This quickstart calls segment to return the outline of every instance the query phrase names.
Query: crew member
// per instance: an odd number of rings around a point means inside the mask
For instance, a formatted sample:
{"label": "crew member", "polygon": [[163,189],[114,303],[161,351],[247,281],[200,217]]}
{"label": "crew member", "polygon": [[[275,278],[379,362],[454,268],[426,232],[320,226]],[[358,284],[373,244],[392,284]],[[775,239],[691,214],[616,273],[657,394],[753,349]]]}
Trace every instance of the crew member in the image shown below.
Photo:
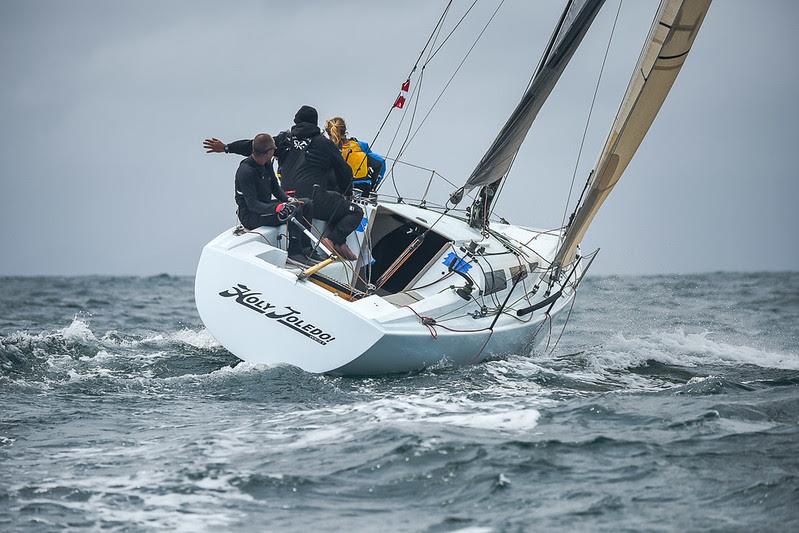
{"label": "crew member", "polygon": [[241,162],[235,176],[235,200],[238,206],[237,213],[239,220],[244,227],[251,230],[261,226],[278,226],[284,224],[297,207],[294,203],[289,203],[289,198],[280,185],[275,175],[271,164],[276,146],[272,137],[264,132],[255,136],[251,144],[251,154]]}
{"label": "crew member", "polygon": [[358,190],[362,196],[367,197],[379,184],[383,179],[386,167],[384,157],[372,151],[367,143],[352,137],[348,137],[347,127],[343,117],[333,117],[325,122],[325,131],[328,137],[340,150],[343,158],[352,169],[354,189]]}

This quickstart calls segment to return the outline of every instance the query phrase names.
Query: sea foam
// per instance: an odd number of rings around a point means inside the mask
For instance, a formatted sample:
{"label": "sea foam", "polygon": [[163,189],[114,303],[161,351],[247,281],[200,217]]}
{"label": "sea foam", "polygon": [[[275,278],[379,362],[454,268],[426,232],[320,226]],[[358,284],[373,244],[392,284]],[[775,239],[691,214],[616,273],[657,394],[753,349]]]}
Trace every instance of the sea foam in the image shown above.
{"label": "sea foam", "polygon": [[648,360],[653,360],[668,364],[691,367],[710,364],[729,365],[749,364],[762,367],[789,370],[799,370],[799,355],[790,353],[781,353],[744,345],[736,345],[714,340],[711,332],[687,333],[681,329],[671,331],[657,331],[645,336],[628,337],[617,333],[604,347],[605,351],[597,357],[605,367],[628,368],[637,366]]}

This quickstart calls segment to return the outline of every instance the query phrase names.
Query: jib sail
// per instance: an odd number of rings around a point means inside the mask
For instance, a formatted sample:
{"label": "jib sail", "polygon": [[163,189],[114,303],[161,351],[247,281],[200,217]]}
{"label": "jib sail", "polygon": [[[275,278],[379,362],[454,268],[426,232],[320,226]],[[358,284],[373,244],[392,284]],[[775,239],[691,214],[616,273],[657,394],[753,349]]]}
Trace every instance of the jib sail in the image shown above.
{"label": "jib sail", "polygon": [[670,90],[688,54],[709,7],[711,0],[662,0],[660,6],[616,117],[582,202],[569,226],[563,243],[553,263],[559,266],[568,264],[573,260],[578,245],[600,207],[620,178],[654,120]]}

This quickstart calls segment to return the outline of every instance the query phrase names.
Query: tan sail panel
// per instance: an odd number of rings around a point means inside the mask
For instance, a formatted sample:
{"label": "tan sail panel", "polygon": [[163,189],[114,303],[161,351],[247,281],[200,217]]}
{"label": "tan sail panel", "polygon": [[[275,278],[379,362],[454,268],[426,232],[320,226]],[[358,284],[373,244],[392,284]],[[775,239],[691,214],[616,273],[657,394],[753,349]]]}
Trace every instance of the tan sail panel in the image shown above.
{"label": "tan sail panel", "polygon": [[627,167],[664,102],[688,54],[710,4],[710,0],[663,0],[661,4],[613,125],[610,132],[585,195],[585,199],[578,209],[554,262],[560,266],[572,263],[577,247],[602,204]]}

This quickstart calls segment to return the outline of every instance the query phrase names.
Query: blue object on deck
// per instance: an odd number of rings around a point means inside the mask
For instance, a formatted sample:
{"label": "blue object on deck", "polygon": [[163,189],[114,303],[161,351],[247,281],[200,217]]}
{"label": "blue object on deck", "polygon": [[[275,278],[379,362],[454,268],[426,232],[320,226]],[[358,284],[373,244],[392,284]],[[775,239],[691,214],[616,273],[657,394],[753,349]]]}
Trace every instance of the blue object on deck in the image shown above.
{"label": "blue object on deck", "polygon": [[[465,273],[472,268],[472,265],[468,263],[462,258],[458,256],[455,252],[451,252],[443,259],[443,264],[455,271]],[[455,261],[454,265],[451,264]]]}

